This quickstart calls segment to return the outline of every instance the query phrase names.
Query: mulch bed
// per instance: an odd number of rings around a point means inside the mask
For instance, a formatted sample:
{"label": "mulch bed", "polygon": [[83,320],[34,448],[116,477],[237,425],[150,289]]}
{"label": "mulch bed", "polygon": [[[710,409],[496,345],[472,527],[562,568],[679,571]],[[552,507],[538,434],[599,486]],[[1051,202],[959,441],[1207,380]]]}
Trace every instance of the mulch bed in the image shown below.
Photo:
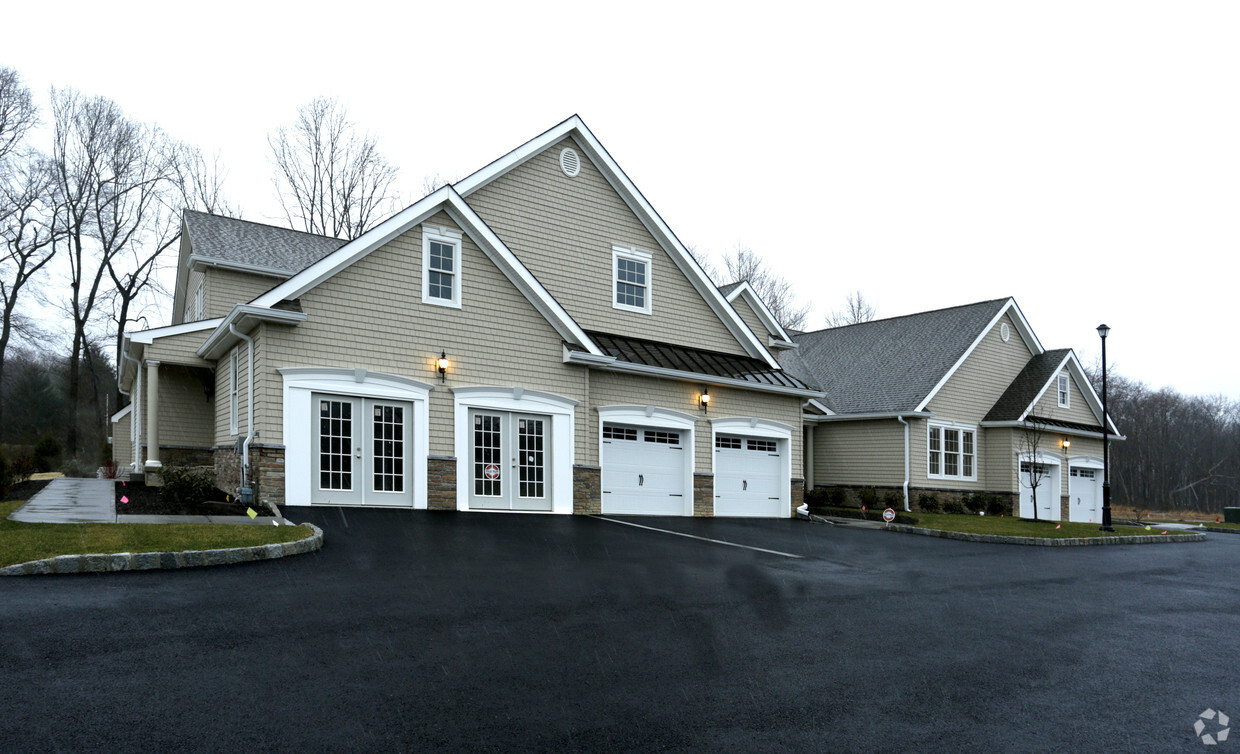
{"label": "mulch bed", "polygon": [[23,500],[28,500],[38,492],[48,485],[51,480],[31,480],[11,486],[1,499],[4,501]]}
{"label": "mulch bed", "polygon": [[[222,500],[211,500],[180,504],[164,500],[161,495],[160,488],[150,487],[141,483],[126,482],[116,484],[116,513],[123,515],[188,515],[247,516],[246,507],[234,502],[226,502]],[[255,508],[258,515],[271,515],[266,511]],[[129,502],[122,502],[122,497],[127,498]]]}

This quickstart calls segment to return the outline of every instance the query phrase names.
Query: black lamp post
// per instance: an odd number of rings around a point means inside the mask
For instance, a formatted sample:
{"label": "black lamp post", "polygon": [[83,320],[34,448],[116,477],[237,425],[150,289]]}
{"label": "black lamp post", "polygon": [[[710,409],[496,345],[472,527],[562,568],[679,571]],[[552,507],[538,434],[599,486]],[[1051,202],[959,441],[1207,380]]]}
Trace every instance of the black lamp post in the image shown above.
{"label": "black lamp post", "polygon": [[1107,398],[1107,378],[1106,339],[1111,329],[1105,324],[1097,326],[1097,331],[1100,336],[1102,345],[1102,373],[1103,441],[1104,465],[1102,522],[1101,531],[1114,532],[1112,524],[1110,499],[1109,466],[1109,452]]}

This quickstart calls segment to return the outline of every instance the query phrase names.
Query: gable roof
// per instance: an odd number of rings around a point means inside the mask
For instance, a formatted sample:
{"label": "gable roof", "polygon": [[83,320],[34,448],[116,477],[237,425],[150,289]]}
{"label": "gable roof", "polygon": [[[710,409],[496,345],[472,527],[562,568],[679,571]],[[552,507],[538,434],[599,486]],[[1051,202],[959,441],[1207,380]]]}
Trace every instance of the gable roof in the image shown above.
{"label": "gable roof", "polygon": [[796,354],[784,354],[785,368],[801,379],[818,385],[827,395],[824,404],[838,414],[917,413],[975,347],[999,316],[1016,307],[1014,300],[1006,298],[794,335],[792,340],[801,346]]}
{"label": "gable roof", "polygon": [[771,368],[780,369],[779,363],[763,343],[746,325],[657,212],[636,187],[578,115],[574,115],[456,183],[454,187],[462,197],[467,197],[482,187],[539,154],[568,136],[580,148],[669,256],[741,346],[753,357],[765,361]]}
{"label": "gable roof", "polygon": [[288,278],[347,244],[345,240],[298,231],[255,222],[189,210],[185,210],[183,216],[185,232],[190,241],[192,252],[189,259],[191,265],[195,262]]}
{"label": "gable roof", "polygon": [[731,283],[724,285],[718,286],[719,291],[727,298],[732,292],[742,285],[746,281],[739,281],[737,282]]}
{"label": "gable roof", "polygon": [[[754,312],[762,322],[772,337],[783,343],[790,344],[792,343],[787,333],[747,280],[742,281],[719,287],[720,292],[724,294],[726,300],[730,303],[734,302],[737,298],[743,298],[747,304]],[[794,347],[790,345],[784,347]]]}
{"label": "gable roof", "polygon": [[1070,353],[1070,349],[1055,349],[1035,356],[1029,361],[986,415],[982,421],[1020,421],[1044,391],[1048,383],[1060,373]]}

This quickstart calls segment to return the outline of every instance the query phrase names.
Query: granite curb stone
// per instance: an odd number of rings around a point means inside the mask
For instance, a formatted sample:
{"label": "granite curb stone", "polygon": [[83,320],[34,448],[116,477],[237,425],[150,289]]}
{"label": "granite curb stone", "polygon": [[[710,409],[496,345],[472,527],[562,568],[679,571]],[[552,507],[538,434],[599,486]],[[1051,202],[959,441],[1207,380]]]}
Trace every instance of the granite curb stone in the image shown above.
{"label": "granite curb stone", "polygon": [[1202,541],[1207,539],[1206,534],[1190,532],[1174,536],[1170,535],[1142,535],[1102,537],[1056,538],[1043,538],[981,534],[929,529],[901,524],[890,524],[882,527],[890,531],[974,542],[1040,546],[1090,546],[1168,543]]}
{"label": "granite curb stone", "polygon": [[274,559],[312,552],[322,548],[323,530],[312,524],[303,524],[313,530],[310,536],[291,542],[277,544],[178,552],[164,552],[64,555],[12,565],[0,569],[0,576],[64,573],[77,573],[169,569],[231,564],[245,562]]}

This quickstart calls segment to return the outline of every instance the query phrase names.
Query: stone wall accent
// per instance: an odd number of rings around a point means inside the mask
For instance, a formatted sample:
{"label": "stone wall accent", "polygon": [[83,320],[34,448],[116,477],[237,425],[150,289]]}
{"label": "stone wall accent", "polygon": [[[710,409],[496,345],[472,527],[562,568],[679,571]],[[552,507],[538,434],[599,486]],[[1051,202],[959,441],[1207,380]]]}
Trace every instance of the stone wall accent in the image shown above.
{"label": "stone wall accent", "polygon": [[240,483],[240,455],[235,452],[234,446],[229,445],[225,446],[217,446],[212,449],[216,488],[229,495],[234,495]]}
{"label": "stone wall accent", "polygon": [[714,475],[710,473],[694,473],[694,489],[693,516],[713,517],[714,513]]}
{"label": "stone wall accent", "polygon": [[[251,482],[255,495],[255,504],[265,507],[268,502],[278,506],[285,505],[285,450],[283,445],[270,445],[254,443],[250,447]],[[228,495],[235,496],[240,485],[241,467],[241,457],[232,445],[213,447],[213,457],[217,489]]]}
{"label": "stone wall accent", "polygon": [[165,466],[198,467],[212,467],[214,463],[214,455],[211,447],[175,446],[169,446],[160,444],[160,461]]}
{"label": "stone wall accent", "polygon": [[573,465],[573,510],[574,514],[588,515],[601,513],[601,466]]}
{"label": "stone wall accent", "polygon": [[456,457],[436,456],[428,456],[427,465],[427,502],[429,510],[448,510],[453,511],[457,509],[457,461]]}
{"label": "stone wall accent", "polygon": [[797,508],[804,504],[805,483],[805,479],[793,479],[791,482],[791,509],[789,513],[790,516],[795,516]]}
{"label": "stone wall accent", "polygon": [[1061,504],[1060,517],[1062,521],[1070,521],[1070,496],[1061,496]]}

